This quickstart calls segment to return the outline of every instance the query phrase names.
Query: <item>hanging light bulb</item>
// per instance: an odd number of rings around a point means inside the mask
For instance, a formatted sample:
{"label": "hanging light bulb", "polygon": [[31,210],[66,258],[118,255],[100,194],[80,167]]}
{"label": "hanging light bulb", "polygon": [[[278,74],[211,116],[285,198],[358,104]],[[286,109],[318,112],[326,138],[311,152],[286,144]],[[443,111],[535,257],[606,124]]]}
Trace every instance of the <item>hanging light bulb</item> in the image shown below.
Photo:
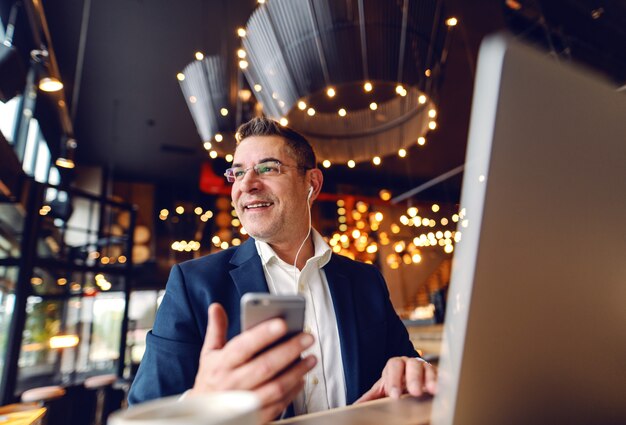
{"label": "hanging light bulb", "polygon": [[39,85],[39,89],[45,92],[56,92],[60,90],[64,87],[62,82],[56,78],[52,77],[45,77],[40,80]]}
{"label": "hanging light bulb", "polygon": [[458,23],[458,22],[457,18],[453,17],[450,18],[446,20],[446,25],[450,26],[448,27],[453,27],[457,25]]}

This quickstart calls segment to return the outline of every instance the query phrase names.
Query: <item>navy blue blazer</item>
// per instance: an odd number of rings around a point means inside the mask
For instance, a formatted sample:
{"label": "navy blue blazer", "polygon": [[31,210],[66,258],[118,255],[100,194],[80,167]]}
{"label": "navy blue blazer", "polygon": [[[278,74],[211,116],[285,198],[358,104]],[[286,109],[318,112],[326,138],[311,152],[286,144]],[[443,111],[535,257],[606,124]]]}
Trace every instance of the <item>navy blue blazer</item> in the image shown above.
{"label": "navy blue blazer", "polygon": [[[207,326],[207,310],[211,303],[218,302],[225,308],[229,321],[227,338],[231,339],[240,332],[240,298],[247,292],[269,292],[261,262],[252,237],[245,244],[174,266],[171,271],[162,303],[158,311],[152,331],[147,334],[145,353],[129,394],[129,403],[133,404],[161,397],[183,393],[193,386],[198,368],[199,357]],[[379,378],[388,359],[395,356],[417,356],[406,329],[393,309],[386,284],[381,274],[375,267],[334,254],[324,268],[337,320],[346,386],[346,402],[351,404],[370,388]]]}

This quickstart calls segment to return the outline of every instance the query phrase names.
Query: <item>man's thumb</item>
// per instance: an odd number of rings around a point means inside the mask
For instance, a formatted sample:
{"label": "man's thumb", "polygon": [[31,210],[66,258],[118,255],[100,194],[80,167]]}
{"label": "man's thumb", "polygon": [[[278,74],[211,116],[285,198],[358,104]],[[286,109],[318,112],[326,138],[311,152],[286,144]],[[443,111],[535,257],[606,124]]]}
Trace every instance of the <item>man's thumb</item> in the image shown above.
{"label": "man's thumb", "polygon": [[208,350],[222,349],[226,342],[226,335],[228,324],[228,319],[224,308],[218,303],[213,303],[209,306],[208,313],[208,322],[207,329],[203,346],[203,351]]}

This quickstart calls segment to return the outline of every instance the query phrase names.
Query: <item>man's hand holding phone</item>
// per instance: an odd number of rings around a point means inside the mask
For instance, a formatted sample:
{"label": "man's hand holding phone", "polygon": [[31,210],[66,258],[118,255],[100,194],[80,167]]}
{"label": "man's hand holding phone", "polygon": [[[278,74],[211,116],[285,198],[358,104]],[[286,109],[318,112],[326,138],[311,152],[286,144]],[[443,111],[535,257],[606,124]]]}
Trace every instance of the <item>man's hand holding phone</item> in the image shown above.
{"label": "man's hand holding phone", "polygon": [[204,343],[200,354],[199,367],[191,394],[195,394],[226,390],[252,390],[260,397],[262,408],[261,415],[264,423],[272,420],[283,411],[302,389],[304,384],[303,376],[316,365],[317,359],[311,355],[300,360],[301,353],[314,343],[311,335],[300,332],[278,345],[271,346],[288,334],[287,324],[283,318],[272,318],[242,332],[226,343],[226,335],[228,320],[222,305],[215,303],[209,307],[208,314],[209,320]]}

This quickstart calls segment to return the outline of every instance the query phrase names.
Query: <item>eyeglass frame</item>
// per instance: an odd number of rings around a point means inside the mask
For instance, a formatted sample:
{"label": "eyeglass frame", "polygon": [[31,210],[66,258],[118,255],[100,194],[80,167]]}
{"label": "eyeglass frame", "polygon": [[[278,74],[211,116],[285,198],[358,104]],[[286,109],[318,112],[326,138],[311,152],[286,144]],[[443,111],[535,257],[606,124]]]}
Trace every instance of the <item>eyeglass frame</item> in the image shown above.
{"label": "eyeglass frame", "polygon": [[[250,167],[243,169],[243,167],[235,167],[227,168],[223,174],[228,182],[232,184],[233,183],[243,180],[248,171],[253,170],[257,176],[262,178],[265,176],[259,172],[259,167],[264,164],[270,163],[274,163],[276,165],[278,172],[276,176],[283,174],[281,171],[281,167],[289,167],[299,169],[308,170],[312,168],[304,166],[284,164],[280,160],[276,159],[268,159],[260,162]],[[234,170],[242,168],[243,173],[239,179],[234,174]]]}

